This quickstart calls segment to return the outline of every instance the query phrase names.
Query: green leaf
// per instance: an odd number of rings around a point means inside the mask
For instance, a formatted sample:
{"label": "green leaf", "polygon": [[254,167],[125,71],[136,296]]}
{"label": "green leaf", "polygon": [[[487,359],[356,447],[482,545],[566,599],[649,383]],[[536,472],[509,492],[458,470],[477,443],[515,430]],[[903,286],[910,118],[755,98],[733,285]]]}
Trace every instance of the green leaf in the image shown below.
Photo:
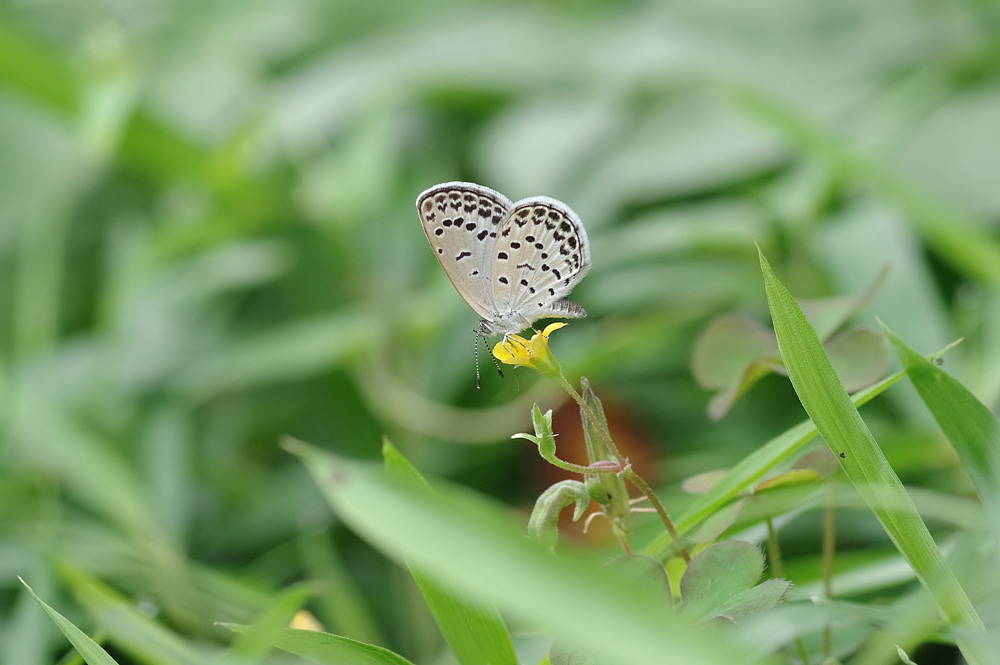
{"label": "green leaf", "polygon": [[774,333],[749,317],[738,315],[724,315],[712,321],[698,337],[692,351],[691,370],[698,384],[704,388],[719,389],[738,382],[748,364],[763,356],[777,359],[778,351]]}
{"label": "green leaf", "polygon": [[685,611],[691,617],[701,619],[719,614],[716,610],[738,594],[751,588],[758,582],[763,572],[764,564],[763,555],[757,547],[745,541],[731,540],[710,545],[693,558],[682,576],[680,584]]}
{"label": "green leaf", "polygon": [[[841,465],[847,476],[881,523],[887,534],[930,592],[944,618],[952,625],[982,629],[982,622],[956,578],[945,562],[910,497],[891,468],[834,371],[819,340],[788,291],[777,278],[763,254],[759,253],[768,302],[782,357],[794,389],[806,411],[831,450],[841,458]],[[969,662],[981,662],[967,640],[960,640],[959,645]]]}
{"label": "green leaf", "polygon": [[[344,637],[322,632],[284,628],[280,630],[268,633],[270,644],[279,649],[329,665],[340,665],[347,662],[353,665],[413,665],[410,661],[382,647],[367,644]],[[221,624],[234,632],[246,635],[251,633],[253,628],[249,626],[234,624]]]}
{"label": "green leaf", "polygon": [[641,555],[630,554],[617,556],[607,563],[607,567],[620,573],[624,579],[634,580],[644,585],[650,585],[660,589],[664,603],[671,603],[671,591],[666,572],[662,564],[654,559]]}
{"label": "green leaf", "polygon": [[867,328],[855,327],[842,332],[825,342],[823,346],[845,389],[851,392],[872,384],[883,376],[889,365],[889,356],[888,345],[884,337],[876,331]]}
{"label": "green leaf", "polygon": [[512,435],[512,439],[521,438],[535,443],[539,450],[540,457],[551,463],[559,465],[559,461],[556,456],[556,446],[555,439],[552,429],[552,411],[550,410],[543,414],[537,404],[534,404],[532,410],[532,422],[536,434],[519,433]]}
{"label": "green leaf", "polygon": [[382,453],[387,475],[398,480],[411,483],[415,486],[430,490],[430,485],[416,467],[391,443],[387,437],[383,439]]}
{"label": "green leaf", "polygon": [[591,494],[586,484],[579,481],[565,480],[554,484],[541,493],[536,501],[530,516],[527,528],[529,534],[550,548],[554,548],[558,539],[558,520],[562,509],[574,503],[576,504],[573,516],[573,521],[579,521],[591,500]]}
{"label": "green leaf", "polygon": [[718,616],[723,616],[737,623],[751,616],[765,612],[777,606],[783,599],[791,585],[787,580],[775,578],[767,580],[756,586],[736,594],[716,608],[714,613]]}
{"label": "green leaf", "polygon": [[469,600],[495,602],[499,608],[582,648],[589,648],[620,665],[658,663],[666,652],[679,662],[691,664],[737,662],[741,651],[724,640],[711,639],[665,606],[662,591],[622,579],[613,571],[602,567],[595,555],[570,551],[552,555],[540,545],[524,536],[523,527],[512,524],[506,512],[470,492],[436,486],[433,494],[385,477],[370,465],[348,461],[293,441],[285,446],[300,455],[338,517],[388,556],[405,561],[454,586]]}
{"label": "green leaf", "polygon": [[720,419],[726,414],[734,402],[762,377],[772,372],[782,370],[778,356],[776,341],[772,332],[753,320],[743,316],[727,315],[714,320],[700,335],[692,352],[691,369],[696,380],[702,387],[720,389],[708,405],[709,416],[714,419]]}
{"label": "green leaf", "polygon": [[[492,603],[483,601],[471,602],[456,591],[450,584],[423,570],[417,566],[409,565],[410,573],[420,590],[442,634],[460,663],[467,665],[516,665],[517,659],[511,638],[503,620]],[[398,479],[417,489],[430,493],[430,486],[419,472],[387,439],[383,444],[383,455],[388,476]]]}
{"label": "green leaf", "polygon": [[825,345],[834,334],[852,317],[859,313],[875,296],[884,284],[889,274],[889,267],[884,267],[865,291],[859,294],[845,295],[837,295],[820,299],[804,300],[799,303],[801,309],[809,322]]}
{"label": "green leaf", "polygon": [[714,420],[719,420],[726,414],[736,400],[746,392],[754,384],[760,379],[773,372],[783,373],[783,368],[775,358],[767,357],[760,357],[746,364],[737,380],[713,396],[708,405],[708,415]]}
{"label": "green leaf", "polygon": [[[721,419],[736,400],[761,378],[772,372],[785,373],[778,352],[777,343],[773,332],[752,319],[738,315],[725,315],[713,320],[697,339],[692,355],[691,367],[694,377],[703,388],[720,389],[709,402],[708,413],[712,419]],[[847,390],[855,390],[871,384],[883,375],[888,365],[888,351],[884,338],[876,332],[861,328],[851,329],[829,338],[870,301],[885,281],[888,271],[884,269],[863,294],[845,295],[811,301],[801,305],[806,317],[817,330]]]}
{"label": "green leaf", "polygon": [[18,578],[34,599],[50,618],[89,665],[118,665],[116,661],[97,643],[67,619],[39,598],[28,584],[23,579]]}
{"label": "green leaf", "polygon": [[953,444],[964,467],[974,483],[986,510],[993,517],[988,521],[996,529],[1000,523],[1000,424],[995,416],[962,384],[931,362],[923,358],[880,321],[915,388],[949,441]]}

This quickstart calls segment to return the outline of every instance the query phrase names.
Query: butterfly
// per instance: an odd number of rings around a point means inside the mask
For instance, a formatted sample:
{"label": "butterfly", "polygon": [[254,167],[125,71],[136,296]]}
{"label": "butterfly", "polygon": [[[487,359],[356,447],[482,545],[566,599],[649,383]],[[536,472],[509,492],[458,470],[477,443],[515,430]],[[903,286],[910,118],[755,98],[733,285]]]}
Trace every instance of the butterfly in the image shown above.
{"label": "butterfly", "polygon": [[478,332],[485,336],[513,334],[531,327],[536,320],[544,318],[579,318],[587,316],[584,308],[566,297],[592,267],[588,238],[580,219],[566,204],[545,196],[530,197],[513,203],[503,195],[487,187],[468,182],[448,182],[433,186],[417,196],[416,205],[423,229],[438,261],[462,298],[482,317]]}

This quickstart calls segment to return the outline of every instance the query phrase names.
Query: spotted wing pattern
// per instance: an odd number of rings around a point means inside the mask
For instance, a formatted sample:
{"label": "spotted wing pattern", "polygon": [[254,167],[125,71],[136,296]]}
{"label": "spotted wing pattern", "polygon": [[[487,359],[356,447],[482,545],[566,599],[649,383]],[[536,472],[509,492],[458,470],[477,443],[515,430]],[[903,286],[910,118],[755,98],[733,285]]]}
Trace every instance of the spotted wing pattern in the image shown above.
{"label": "spotted wing pattern", "polygon": [[424,231],[433,250],[447,276],[463,298],[483,319],[492,320],[496,315],[491,279],[498,233],[512,206],[510,200],[492,189],[471,183],[449,182],[434,186],[420,194],[416,203]]}
{"label": "spotted wing pattern", "polygon": [[499,315],[518,314],[529,322],[548,316],[575,318],[585,316],[586,312],[577,304],[565,298],[591,267],[588,238],[581,221],[571,209],[560,201],[546,197],[532,197],[516,202],[501,225],[493,256],[492,275],[492,301]]}

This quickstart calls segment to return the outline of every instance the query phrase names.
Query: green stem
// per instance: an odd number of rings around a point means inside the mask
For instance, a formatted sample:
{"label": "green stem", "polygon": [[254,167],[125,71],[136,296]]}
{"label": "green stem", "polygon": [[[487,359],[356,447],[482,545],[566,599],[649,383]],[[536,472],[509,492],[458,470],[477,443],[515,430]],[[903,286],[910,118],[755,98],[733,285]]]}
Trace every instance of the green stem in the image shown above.
{"label": "green stem", "polygon": [[628,465],[627,460],[619,450],[605,427],[601,425],[601,421],[588,403],[585,402],[582,397],[561,373],[557,378],[558,382],[586,413],[593,423],[599,426],[598,430],[602,436],[603,442],[614,457],[623,467]]}
{"label": "green stem", "polygon": [[584,474],[615,474],[622,473],[624,469],[623,465],[603,467],[597,467],[580,465],[565,461],[556,457],[549,457],[545,459],[556,467],[575,473]]}
{"label": "green stem", "polygon": [[613,441],[610,433],[589,404],[585,402],[581,396],[561,373],[557,378],[558,382],[586,413],[591,422],[595,424],[605,445],[623,469],[621,473],[645,496],[674,540],[679,553],[685,562],[690,562],[691,558],[684,542],[664,507],[649,485],[632,469],[627,459],[622,454]]}
{"label": "green stem", "polygon": [[690,562],[691,557],[682,538],[676,529],[664,507],[652,489],[630,466],[626,466],[624,476],[637,487],[642,494],[647,498],[668,531],[674,539],[678,552],[685,562]]}

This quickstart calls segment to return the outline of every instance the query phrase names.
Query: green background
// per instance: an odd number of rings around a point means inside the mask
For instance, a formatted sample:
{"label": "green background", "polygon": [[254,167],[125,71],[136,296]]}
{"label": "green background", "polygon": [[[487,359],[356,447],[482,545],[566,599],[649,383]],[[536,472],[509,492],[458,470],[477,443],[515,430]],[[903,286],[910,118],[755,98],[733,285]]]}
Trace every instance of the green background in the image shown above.
{"label": "green background", "polygon": [[[229,641],[215,621],[248,622],[294,581],[318,580],[321,591],[308,606],[329,630],[389,647],[425,663],[442,647],[410,579],[338,524],[299,462],[277,446],[286,434],[345,456],[376,459],[385,434],[427,475],[455,479],[524,512],[548,481],[528,444],[508,438],[530,426],[529,406],[558,407],[558,389],[525,371],[498,377],[480,348],[483,388],[475,391],[475,315],[454,292],[427,246],[412,203],[419,192],[441,181],[472,180],[517,198],[541,194],[564,200],[582,217],[590,236],[594,268],[572,295],[591,313],[552,338],[568,376],[586,374],[670,504],[683,477],[729,465],[805,416],[785,378],[766,377],[716,423],[705,414],[711,392],[697,385],[689,368],[695,339],[714,317],[733,311],[768,320],[754,240],[797,298],[863,292],[887,264],[890,277],[857,322],[871,326],[875,314],[922,354],[965,336],[945,367],[994,410],[1000,394],[1000,9],[988,1],[880,1],[491,2],[56,2],[3,3],[0,20],[0,663],[46,664],[67,650],[63,639],[17,582],[17,575],[91,634],[98,630],[83,607],[85,579],[106,584],[192,644]],[[902,384],[864,413],[903,481],[949,495],[969,494],[971,485],[911,388]],[[791,558],[814,573],[820,517],[808,512],[782,534]],[[841,549],[848,554],[889,548],[872,517],[856,511],[843,519]]]}

